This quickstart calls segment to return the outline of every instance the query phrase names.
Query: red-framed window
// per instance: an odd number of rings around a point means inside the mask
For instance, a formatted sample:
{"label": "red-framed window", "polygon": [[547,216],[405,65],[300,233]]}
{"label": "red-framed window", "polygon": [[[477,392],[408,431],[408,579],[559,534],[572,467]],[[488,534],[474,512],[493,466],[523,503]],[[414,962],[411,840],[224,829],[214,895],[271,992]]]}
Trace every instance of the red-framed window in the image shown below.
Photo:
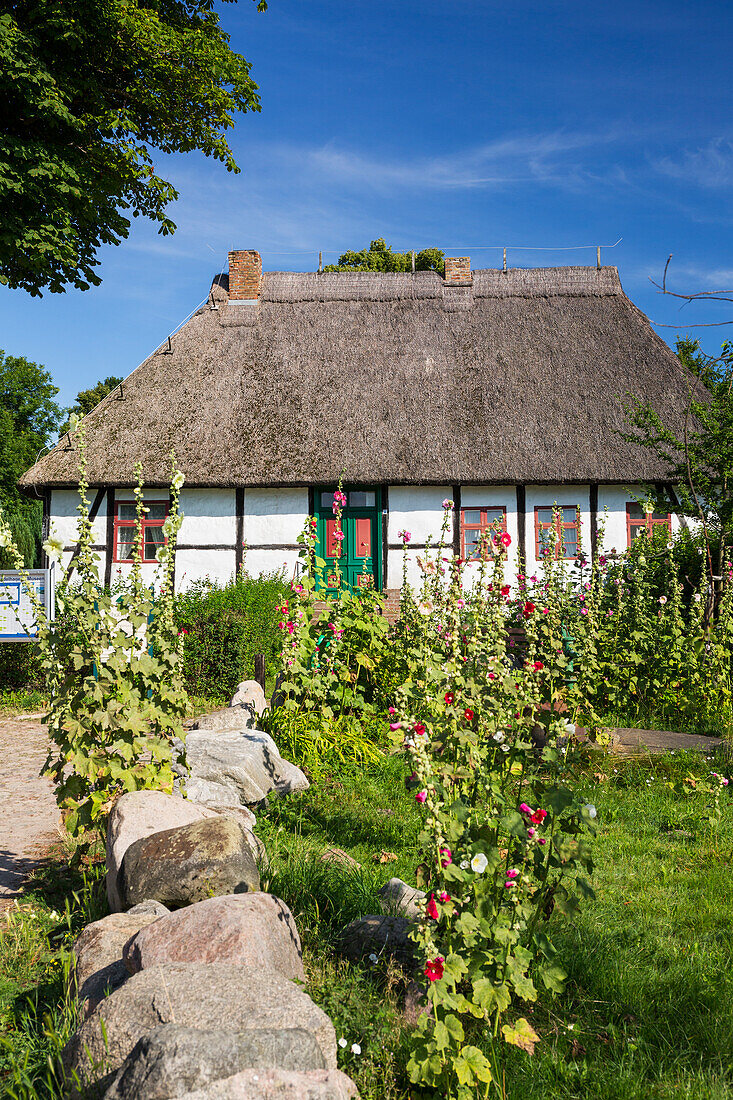
{"label": "red-framed window", "polygon": [[[133,561],[137,526],[136,505],[134,501],[117,501],[114,508],[114,527],[113,562]],[[146,511],[143,516],[142,524],[143,544],[143,561],[154,561],[158,550],[166,542],[162,527],[168,515],[169,501],[145,501]]]}
{"label": "red-framed window", "polygon": [[493,506],[479,506],[461,508],[461,552],[463,559],[467,561],[479,559],[482,535],[488,532],[489,536],[485,541],[489,553],[493,554],[493,547],[492,536],[499,534],[506,531],[506,508]]}
{"label": "red-framed window", "polygon": [[627,542],[629,547],[643,533],[651,537],[657,528],[662,527],[671,533],[672,523],[671,513],[663,513],[655,512],[647,513],[638,502],[627,502],[626,507],[627,533]]}
{"label": "red-framed window", "polygon": [[579,530],[577,505],[554,506],[535,506],[535,551],[537,560],[547,556],[554,556],[555,560],[563,556],[567,559],[574,559],[578,557]]}

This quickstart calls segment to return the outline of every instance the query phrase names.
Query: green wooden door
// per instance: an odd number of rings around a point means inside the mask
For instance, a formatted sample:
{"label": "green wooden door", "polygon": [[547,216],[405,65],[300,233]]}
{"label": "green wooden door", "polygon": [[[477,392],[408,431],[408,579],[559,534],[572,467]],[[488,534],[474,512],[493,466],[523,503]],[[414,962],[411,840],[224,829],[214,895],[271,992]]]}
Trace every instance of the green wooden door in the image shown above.
{"label": "green wooden door", "polygon": [[342,512],[342,530],[345,538],[340,542],[333,537],[337,529],[332,507],[334,489],[317,489],[315,496],[316,513],[318,520],[318,555],[327,562],[319,587],[335,590],[337,586],[337,563],[341,573],[341,584],[356,588],[367,586],[381,587],[381,490],[345,490],[347,503]]}

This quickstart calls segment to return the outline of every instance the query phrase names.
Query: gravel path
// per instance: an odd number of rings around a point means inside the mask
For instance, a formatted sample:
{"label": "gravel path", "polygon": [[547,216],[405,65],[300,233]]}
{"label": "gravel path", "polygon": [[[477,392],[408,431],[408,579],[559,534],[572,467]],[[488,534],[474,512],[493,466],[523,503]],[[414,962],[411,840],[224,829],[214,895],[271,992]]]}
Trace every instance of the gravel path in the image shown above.
{"label": "gravel path", "polygon": [[0,910],[21,893],[25,877],[40,861],[51,843],[58,838],[59,813],[49,781],[40,777],[39,772],[46,758],[48,739],[46,727],[33,720],[13,718],[0,718]]}

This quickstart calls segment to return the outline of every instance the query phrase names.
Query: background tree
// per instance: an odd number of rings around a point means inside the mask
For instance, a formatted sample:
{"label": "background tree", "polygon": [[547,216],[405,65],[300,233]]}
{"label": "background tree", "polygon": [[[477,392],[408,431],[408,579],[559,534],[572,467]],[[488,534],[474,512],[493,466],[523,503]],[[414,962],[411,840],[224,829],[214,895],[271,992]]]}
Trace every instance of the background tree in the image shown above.
{"label": "background tree", "polygon": [[77,395],[75,404],[68,410],[69,416],[59,428],[59,437],[69,430],[69,418],[71,414],[75,414],[81,418],[87,415],[101,400],[115,389],[124,379],[114,376],[109,376],[95,384],[96,385],[86,390],[80,391]]}
{"label": "background tree", "polygon": [[[18,478],[31,466],[52,441],[63,413],[55,400],[58,390],[45,368],[24,358],[7,356],[0,350],[0,506],[11,528],[16,542],[28,566],[35,564],[40,550],[42,518],[42,502],[23,497],[17,487]],[[8,562],[0,550],[0,568],[10,567]]]}
{"label": "background tree", "polygon": [[223,162],[229,171],[239,171],[223,133],[233,124],[233,112],[261,109],[256,86],[250,76],[250,64],[231,49],[211,0],[11,0],[0,11],[0,96],[4,107],[0,140],[0,281],[37,295],[46,288],[59,293],[69,284],[82,289],[101,282],[94,272],[100,245],[117,244],[129,234],[129,215],[149,217],[164,235],[176,229],[165,213],[167,204],[178,196],[174,186],[155,172],[153,150],[171,153],[198,150]]}
{"label": "background tree", "polygon": [[[411,271],[412,255],[410,251],[402,253],[393,251],[382,238],[371,242],[369,248],[358,251],[348,251],[340,256],[337,264],[328,265],[323,269],[328,272],[357,270],[366,271],[399,272]],[[444,276],[444,252],[436,248],[428,248],[416,253],[415,262],[416,270],[435,270]]]}

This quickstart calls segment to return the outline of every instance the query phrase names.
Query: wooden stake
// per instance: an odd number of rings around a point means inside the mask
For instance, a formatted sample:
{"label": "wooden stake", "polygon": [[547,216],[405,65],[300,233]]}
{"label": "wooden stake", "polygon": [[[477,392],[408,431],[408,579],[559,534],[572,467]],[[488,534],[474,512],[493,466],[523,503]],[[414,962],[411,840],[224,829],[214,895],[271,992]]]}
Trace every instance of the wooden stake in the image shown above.
{"label": "wooden stake", "polygon": [[265,692],[265,654],[256,654],[254,658],[254,679],[262,688]]}

